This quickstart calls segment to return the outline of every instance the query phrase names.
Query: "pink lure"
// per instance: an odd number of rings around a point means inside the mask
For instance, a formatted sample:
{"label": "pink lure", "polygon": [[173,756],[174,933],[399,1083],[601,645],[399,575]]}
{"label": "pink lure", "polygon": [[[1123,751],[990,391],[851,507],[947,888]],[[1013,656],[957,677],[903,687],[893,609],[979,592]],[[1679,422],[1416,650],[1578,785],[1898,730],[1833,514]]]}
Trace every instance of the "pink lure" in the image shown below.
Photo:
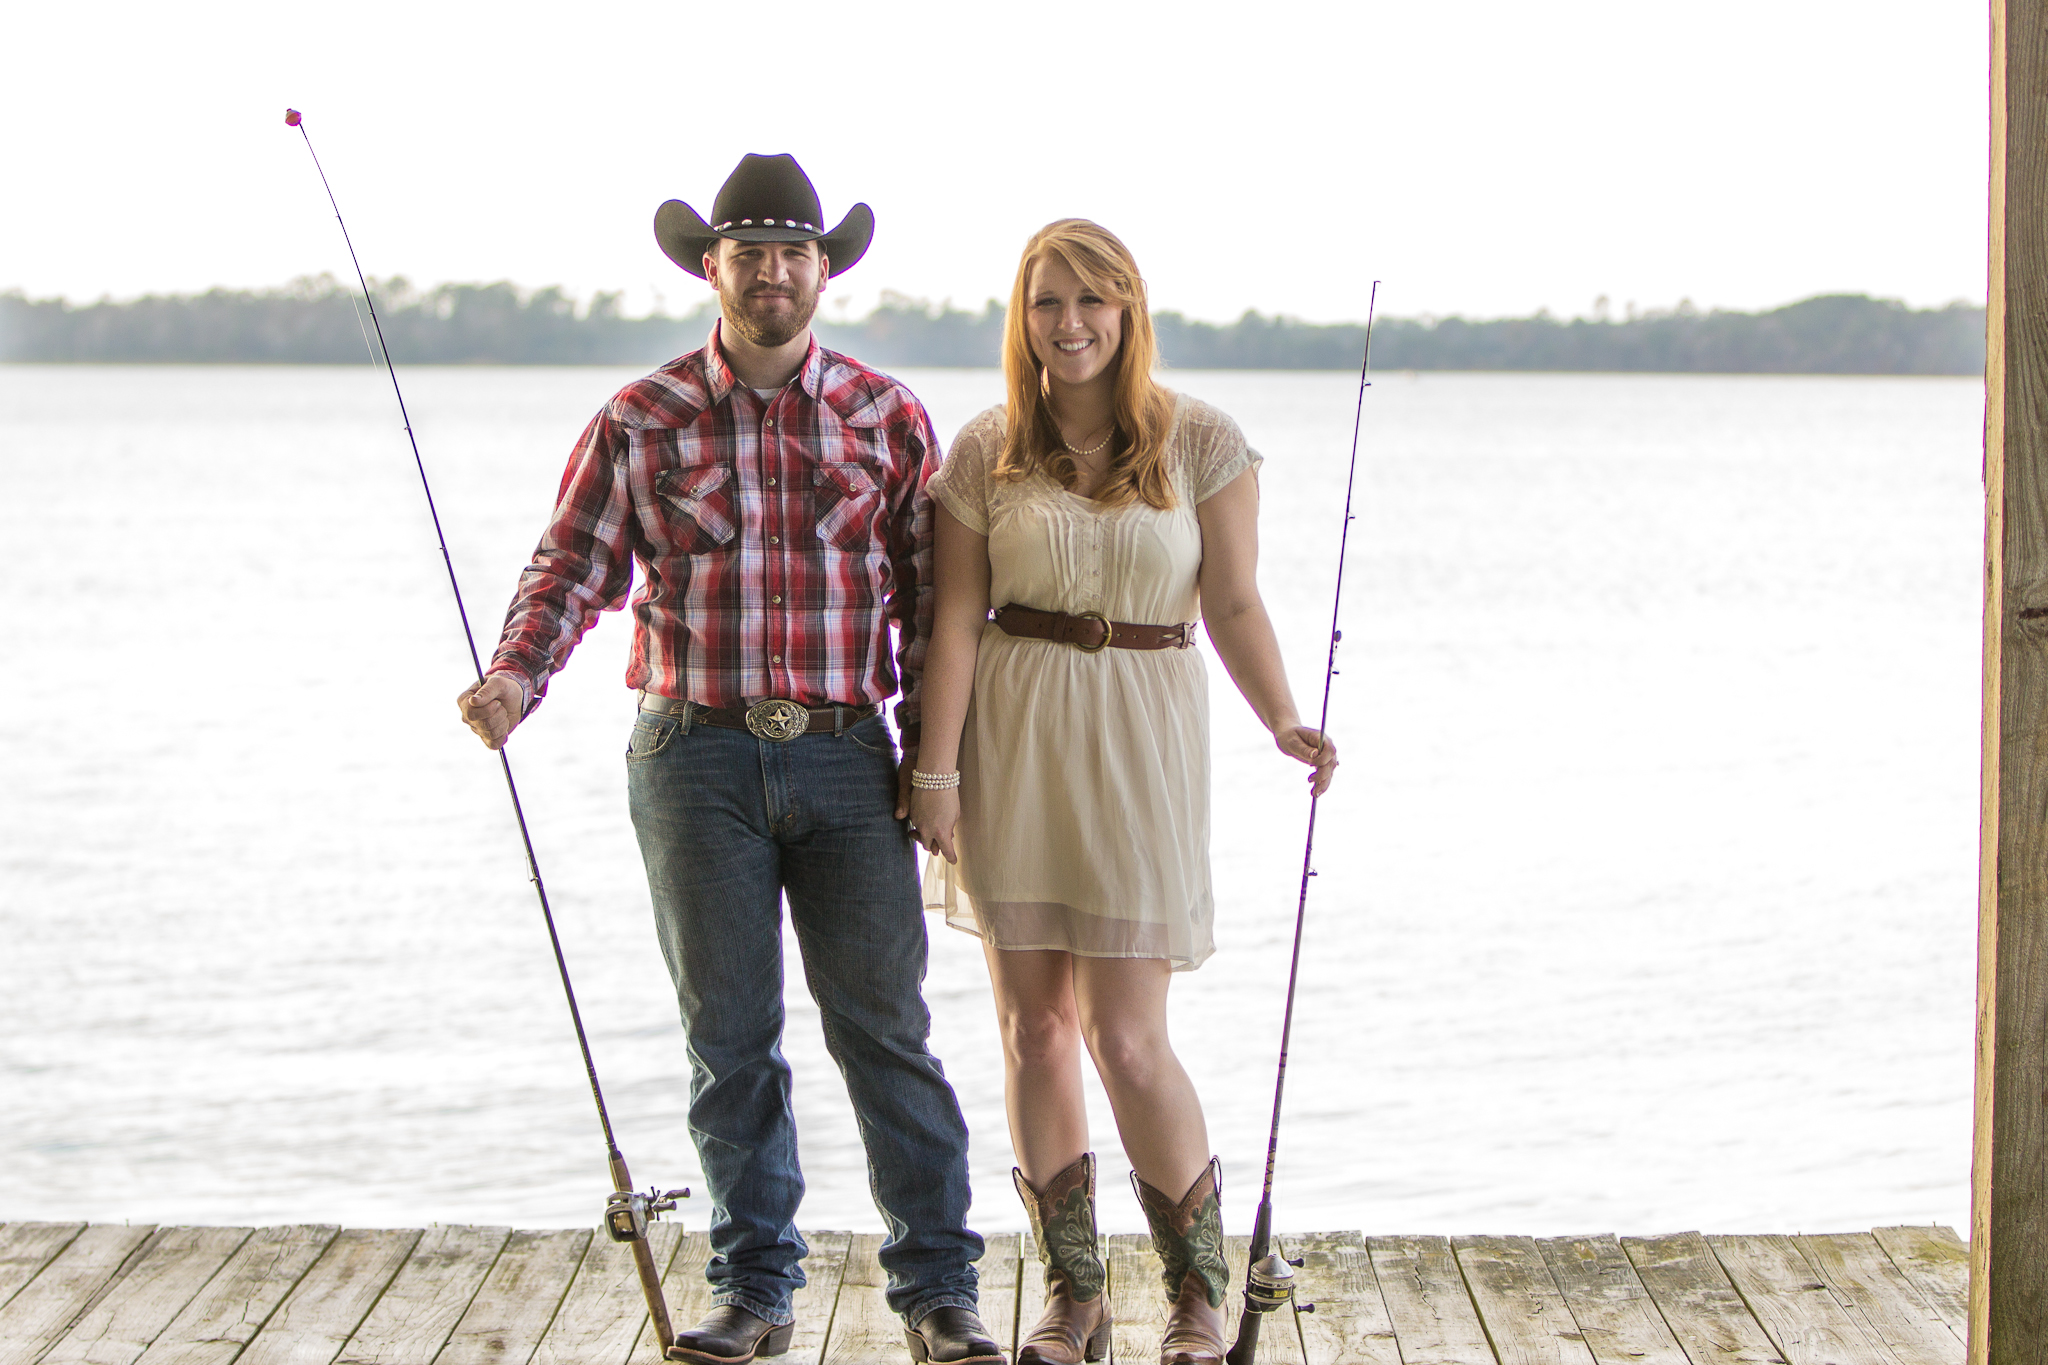
{"label": "pink lure", "polygon": [[288,126],[296,127],[301,125],[302,117],[300,112],[295,109],[288,108],[286,114],[285,120]]}

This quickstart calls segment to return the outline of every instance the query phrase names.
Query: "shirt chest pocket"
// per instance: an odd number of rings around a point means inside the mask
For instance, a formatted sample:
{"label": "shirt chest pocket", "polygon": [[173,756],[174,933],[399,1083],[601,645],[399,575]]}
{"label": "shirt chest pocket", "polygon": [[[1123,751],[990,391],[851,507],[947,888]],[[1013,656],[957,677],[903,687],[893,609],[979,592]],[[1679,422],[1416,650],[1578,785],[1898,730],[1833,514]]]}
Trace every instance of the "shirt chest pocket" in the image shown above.
{"label": "shirt chest pocket", "polygon": [[853,463],[821,463],[814,468],[812,476],[816,534],[823,543],[848,553],[863,553],[877,542],[884,502],[882,489],[873,472],[865,465]]}
{"label": "shirt chest pocket", "polygon": [[737,530],[732,465],[715,461],[665,470],[656,477],[657,510],[675,552],[699,555],[725,548],[734,540]]}

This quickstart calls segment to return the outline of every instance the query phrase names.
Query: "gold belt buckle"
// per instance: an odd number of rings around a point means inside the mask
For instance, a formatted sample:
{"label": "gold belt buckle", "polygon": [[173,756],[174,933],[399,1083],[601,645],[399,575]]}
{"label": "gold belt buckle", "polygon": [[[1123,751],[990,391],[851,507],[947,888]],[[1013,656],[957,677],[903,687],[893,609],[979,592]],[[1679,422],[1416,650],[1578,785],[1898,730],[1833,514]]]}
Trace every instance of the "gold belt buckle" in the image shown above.
{"label": "gold belt buckle", "polygon": [[1110,623],[1102,614],[1090,611],[1076,614],[1076,619],[1100,622],[1104,628],[1104,638],[1100,644],[1090,646],[1077,641],[1073,642],[1074,647],[1084,652],[1092,654],[1101,652],[1109,646],[1113,635],[1113,628]]}
{"label": "gold belt buckle", "polygon": [[810,709],[791,700],[770,698],[757,703],[748,709],[745,715],[747,730],[758,738],[779,743],[789,742],[807,733],[810,722]]}

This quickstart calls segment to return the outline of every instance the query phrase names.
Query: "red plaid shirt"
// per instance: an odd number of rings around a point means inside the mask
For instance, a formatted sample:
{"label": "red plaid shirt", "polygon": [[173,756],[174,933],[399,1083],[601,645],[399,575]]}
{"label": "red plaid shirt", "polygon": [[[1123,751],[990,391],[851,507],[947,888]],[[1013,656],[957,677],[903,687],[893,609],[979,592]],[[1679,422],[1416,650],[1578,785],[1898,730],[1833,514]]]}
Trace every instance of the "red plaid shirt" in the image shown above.
{"label": "red plaid shirt", "polygon": [[807,704],[883,702],[907,679],[895,718],[908,746],[917,742],[919,684],[932,613],[933,518],[924,485],[943,456],[928,414],[906,387],[812,341],[797,377],[767,401],[737,381],[719,352],[716,323],[706,345],[619,391],[587,427],[568,460],[553,517],[519,583],[490,670],[517,677],[532,707],[600,612],[623,605],[637,559],[646,580],[632,603],[637,626],[625,683],[666,696],[724,708],[762,697],[783,697]]}

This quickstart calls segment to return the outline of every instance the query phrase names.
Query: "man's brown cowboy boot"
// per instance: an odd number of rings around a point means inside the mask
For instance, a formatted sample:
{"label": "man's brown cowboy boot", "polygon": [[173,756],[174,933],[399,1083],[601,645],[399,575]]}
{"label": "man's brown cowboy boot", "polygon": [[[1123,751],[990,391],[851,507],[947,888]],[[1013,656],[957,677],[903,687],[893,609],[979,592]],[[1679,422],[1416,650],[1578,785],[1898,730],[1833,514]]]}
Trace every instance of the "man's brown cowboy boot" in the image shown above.
{"label": "man's brown cowboy boot", "polygon": [[1229,1279],[1220,1212],[1220,1165],[1214,1158],[1177,1202],[1131,1175],[1162,1264],[1162,1277],[1170,1303],[1161,1352],[1161,1365],[1220,1365],[1225,1352],[1223,1307]]}
{"label": "man's brown cowboy boot", "polygon": [[1013,1180],[1029,1215],[1038,1257],[1045,1265],[1046,1310],[1017,1352],[1017,1365],[1074,1365],[1102,1359],[1107,1350],[1112,1326],[1104,1263],[1099,1255],[1095,1214],[1095,1163],[1093,1153],[1087,1153],[1048,1182],[1042,1192],[1033,1189],[1015,1167]]}
{"label": "man's brown cowboy boot", "polygon": [[665,1355],[667,1360],[689,1362],[693,1365],[746,1365],[756,1359],[786,1354],[793,1335],[794,1324],[774,1325],[735,1305],[717,1305],[695,1327],[679,1333]]}

